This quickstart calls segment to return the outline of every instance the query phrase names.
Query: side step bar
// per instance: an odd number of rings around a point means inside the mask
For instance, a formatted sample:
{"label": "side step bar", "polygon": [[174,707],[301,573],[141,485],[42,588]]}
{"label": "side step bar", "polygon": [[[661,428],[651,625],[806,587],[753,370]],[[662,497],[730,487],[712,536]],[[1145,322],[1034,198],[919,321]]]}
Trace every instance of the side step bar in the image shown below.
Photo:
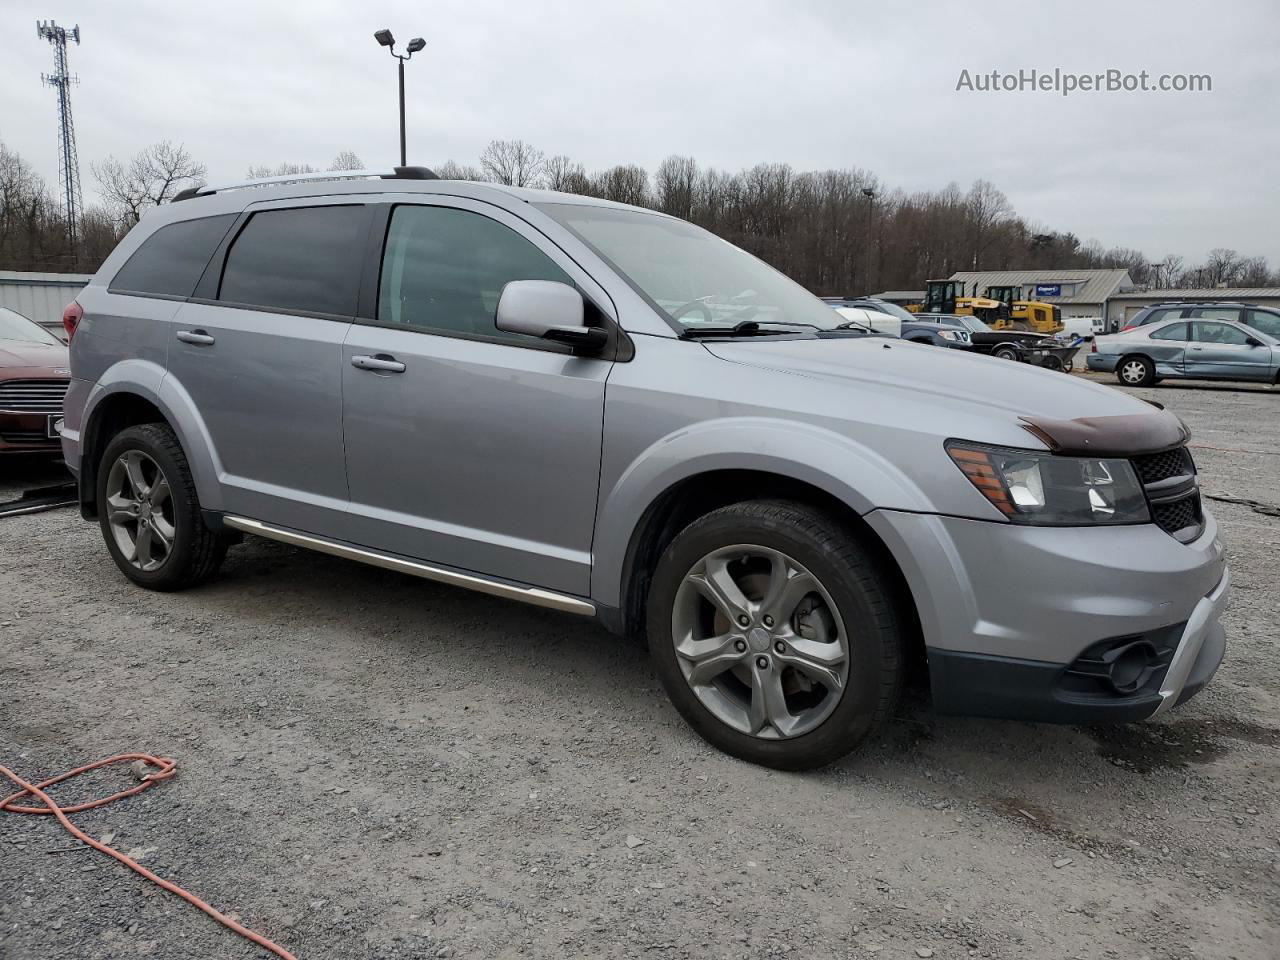
{"label": "side step bar", "polygon": [[592,603],[570,596],[538,588],[518,586],[472,574],[458,572],[280,528],[242,517],[227,515],[221,519],[224,525],[233,529],[296,546],[470,590],[574,614],[593,616],[597,610]]}

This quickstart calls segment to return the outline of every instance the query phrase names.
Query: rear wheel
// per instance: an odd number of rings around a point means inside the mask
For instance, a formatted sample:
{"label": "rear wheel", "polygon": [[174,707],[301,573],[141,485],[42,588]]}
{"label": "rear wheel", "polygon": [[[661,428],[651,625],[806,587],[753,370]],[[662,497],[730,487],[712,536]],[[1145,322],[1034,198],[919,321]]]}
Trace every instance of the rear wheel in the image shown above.
{"label": "rear wheel", "polygon": [[682,717],[708,742],[742,759],[781,769],[804,769],[826,764],[851,751],[885,719],[899,697],[903,668],[901,627],[891,598],[891,587],[856,536],[837,518],[792,501],[755,501],[724,507],[697,520],[678,535],[658,563],[649,597],[648,630],[651,653],[663,686]]}
{"label": "rear wheel", "polygon": [[1124,357],[1116,368],[1117,379],[1123,384],[1130,386],[1150,386],[1156,381],[1154,364],[1148,358],[1139,356]]}
{"label": "rear wheel", "polygon": [[195,585],[213,574],[226,556],[227,540],[205,527],[187,461],[174,432],[166,425],[153,423],[129,427],[117,435],[106,447],[99,465],[97,498],[100,525],[110,554],[122,572],[134,582],[149,589],[168,591]]}
{"label": "rear wheel", "polygon": [[1017,350],[1010,346],[1000,346],[995,349],[992,354],[993,357],[1004,360],[1011,360],[1015,361],[1019,359],[1019,355]]}

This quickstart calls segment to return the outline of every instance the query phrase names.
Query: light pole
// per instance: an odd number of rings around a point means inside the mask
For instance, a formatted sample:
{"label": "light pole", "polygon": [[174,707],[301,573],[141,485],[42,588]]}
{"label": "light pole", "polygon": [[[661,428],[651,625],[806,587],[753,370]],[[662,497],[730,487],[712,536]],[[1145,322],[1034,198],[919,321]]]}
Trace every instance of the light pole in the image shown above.
{"label": "light pole", "polygon": [[413,38],[407,45],[405,54],[396,54],[394,50],[394,37],[389,29],[383,29],[375,32],[374,37],[381,46],[386,47],[393,57],[398,60],[399,88],[400,155],[400,166],[407,166],[406,145],[405,97],[404,63],[425,47],[425,40],[421,38]]}
{"label": "light pole", "polygon": [[867,228],[867,271],[866,282],[867,288],[866,295],[871,296],[875,292],[872,286],[872,278],[874,251],[874,246],[872,234],[872,230],[875,200],[877,195],[873,188],[865,187],[861,191],[868,201]]}

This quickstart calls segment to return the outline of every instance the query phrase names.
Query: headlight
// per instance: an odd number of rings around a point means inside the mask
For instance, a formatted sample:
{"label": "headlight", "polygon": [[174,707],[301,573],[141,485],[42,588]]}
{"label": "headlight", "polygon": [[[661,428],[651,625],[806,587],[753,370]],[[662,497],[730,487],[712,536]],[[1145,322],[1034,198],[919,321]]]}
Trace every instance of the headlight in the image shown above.
{"label": "headlight", "polygon": [[949,341],[964,342],[969,339],[968,334],[964,332],[952,330],[943,330],[939,332],[939,336],[944,339]]}
{"label": "headlight", "polygon": [[945,445],[949,455],[978,491],[1011,522],[1044,525],[1130,524],[1150,522],[1150,515],[1144,493],[1130,462],[1123,459],[1093,459],[1058,456],[1045,452],[950,441]]}

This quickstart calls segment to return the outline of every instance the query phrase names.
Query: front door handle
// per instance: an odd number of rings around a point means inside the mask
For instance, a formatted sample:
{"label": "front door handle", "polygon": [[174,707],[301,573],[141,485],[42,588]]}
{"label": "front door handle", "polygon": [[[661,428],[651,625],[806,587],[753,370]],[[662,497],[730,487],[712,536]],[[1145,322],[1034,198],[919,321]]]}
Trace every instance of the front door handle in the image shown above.
{"label": "front door handle", "polygon": [[176,338],[180,341],[188,344],[205,346],[215,344],[215,338],[202,329],[198,329],[191,331],[177,331]]}
{"label": "front door handle", "polygon": [[388,354],[379,354],[374,356],[358,355],[351,356],[351,364],[358,369],[390,373],[403,373],[406,369],[406,365]]}

